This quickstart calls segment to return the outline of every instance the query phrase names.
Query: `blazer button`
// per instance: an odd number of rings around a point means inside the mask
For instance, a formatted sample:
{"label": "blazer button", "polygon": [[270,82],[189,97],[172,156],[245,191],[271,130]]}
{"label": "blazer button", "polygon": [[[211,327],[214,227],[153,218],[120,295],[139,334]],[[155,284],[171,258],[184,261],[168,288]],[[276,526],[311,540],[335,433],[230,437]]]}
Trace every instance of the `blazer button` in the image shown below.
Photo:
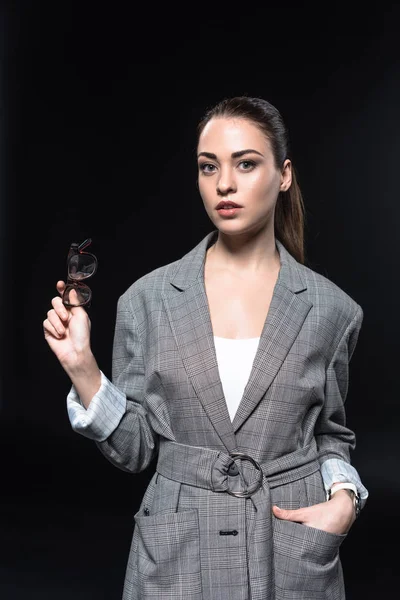
{"label": "blazer button", "polygon": [[236,476],[240,473],[239,472],[238,468],[235,462],[232,462],[228,468],[227,470],[227,474],[231,476]]}

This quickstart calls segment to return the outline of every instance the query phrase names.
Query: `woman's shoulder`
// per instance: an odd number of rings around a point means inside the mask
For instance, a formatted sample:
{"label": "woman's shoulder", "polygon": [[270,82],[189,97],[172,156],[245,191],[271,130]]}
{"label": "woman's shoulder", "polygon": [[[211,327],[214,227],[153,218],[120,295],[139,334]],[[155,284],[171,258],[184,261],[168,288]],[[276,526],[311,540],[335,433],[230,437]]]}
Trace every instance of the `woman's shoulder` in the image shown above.
{"label": "woman's shoulder", "polygon": [[318,306],[321,310],[325,309],[330,312],[334,311],[348,318],[353,319],[358,313],[361,317],[363,313],[362,307],[350,291],[327,276],[309,266],[299,264],[299,268],[307,287],[307,293],[308,297],[314,306]]}
{"label": "woman's shoulder", "polygon": [[277,243],[281,258],[282,263],[286,268],[284,272],[284,281],[295,293],[299,293],[311,303],[321,316],[326,316],[329,320],[334,320],[334,312],[339,318],[352,319],[358,314],[362,315],[362,308],[352,293],[345,285],[341,285],[333,278],[322,272],[322,270],[315,267],[309,259],[304,262],[299,262],[289,251],[283,243],[277,240]]}

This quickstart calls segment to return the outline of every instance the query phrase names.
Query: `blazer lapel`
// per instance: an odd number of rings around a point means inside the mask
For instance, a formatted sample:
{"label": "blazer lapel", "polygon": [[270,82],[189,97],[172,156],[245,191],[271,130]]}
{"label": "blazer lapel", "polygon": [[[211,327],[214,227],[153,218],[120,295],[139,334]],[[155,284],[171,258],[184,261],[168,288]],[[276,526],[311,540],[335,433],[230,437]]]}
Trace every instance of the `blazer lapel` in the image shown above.
{"label": "blazer lapel", "polygon": [[170,289],[163,294],[163,298],[177,346],[182,358],[187,373],[202,405],[222,442],[229,452],[236,450],[236,441],[225,398],[219,374],[215,350],[211,320],[204,282],[204,263],[207,249],[216,238],[217,232],[213,232],[202,239],[201,243],[180,260],[178,270],[171,281]]}
{"label": "blazer lapel", "polygon": [[250,375],[232,424],[235,432],[237,431],[254,410],[265,394],[273,381],[290,349],[299,333],[312,304],[301,292],[305,291],[306,287],[299,270],[299,265],[280,242],[276,239],[276,244],[280,255],[281,267],[262,332]]}
{"label": "blazer lapel", "polygon": [[233,422],[231,422],[219,374],[209,309],[204,280],[204,264],[207,249],[216,241],[218,233],[215,229],[178,262],[178,268],[171,279],[169,288],[162,295],[173,333],[187,373],[201,402],[224,446],[231,452],[237,449],[235,433],[252,412],[268,389],[298,334],[312,305],[307,299],[301,297],[301,292],[306,289],[299,271],[299,265],[278,240],[276,243],[280,256],[281,267],[248,382]]}

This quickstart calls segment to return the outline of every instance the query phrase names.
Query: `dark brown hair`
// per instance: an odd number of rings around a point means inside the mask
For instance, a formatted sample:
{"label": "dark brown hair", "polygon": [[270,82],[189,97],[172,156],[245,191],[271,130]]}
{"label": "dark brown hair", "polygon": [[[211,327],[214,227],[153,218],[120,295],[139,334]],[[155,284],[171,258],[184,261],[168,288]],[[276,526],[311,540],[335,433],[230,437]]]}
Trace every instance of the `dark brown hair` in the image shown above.
{"label": "dark brown hair", "polygon": [[[207,111],[197,126],[197,137],[198,141],[205,126],[212,118],[221,117],[227,117],[247,119],[257,125],[270,141],[276,167],[280,169],[286,159],[290,158],[288,135],[288,131],[281,115],[277,108],[264,99],[244,96],[240,96],[225,99]],[[296,179],[296,175],[292,162],[292,183],[287,191],[279,193],[275,211],[275,236],[298,262],[304,264],[305,260],[304,241],[304,206],[301,191]]]}

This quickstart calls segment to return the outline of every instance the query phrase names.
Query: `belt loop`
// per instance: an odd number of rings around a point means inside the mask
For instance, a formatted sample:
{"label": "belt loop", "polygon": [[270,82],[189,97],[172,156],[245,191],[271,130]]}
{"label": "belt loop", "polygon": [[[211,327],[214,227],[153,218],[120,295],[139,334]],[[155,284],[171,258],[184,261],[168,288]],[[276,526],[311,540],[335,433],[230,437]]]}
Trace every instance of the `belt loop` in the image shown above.
{"label": "belt loop", "polygon": [[213,461],[212,464],[210,471],[209,478],[211,490],[214,492],[219,491],[217,490],[216,490],[214,486],[213,475],[214,468],[217,461],[219,460],[221,452],[218,452]]}

